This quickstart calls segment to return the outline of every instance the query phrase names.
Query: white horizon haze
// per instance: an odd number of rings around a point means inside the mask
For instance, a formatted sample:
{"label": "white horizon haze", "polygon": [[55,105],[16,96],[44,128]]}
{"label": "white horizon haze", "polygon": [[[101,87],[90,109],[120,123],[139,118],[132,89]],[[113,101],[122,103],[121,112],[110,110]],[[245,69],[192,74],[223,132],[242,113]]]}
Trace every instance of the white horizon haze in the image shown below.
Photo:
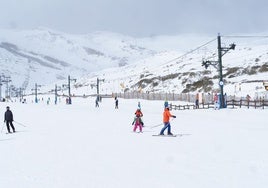
{"label": "white horizon haze", "polygon": [[221,1],[206,0],[201,2],[194,0],[187,1],[177,0],[134,0],[116,0],[112,1],[106,0],[13,0],[1,0],[0,23],[0,28],[25,29],[31,29],[42,26],[69,33],[76,34],[84,34],[96,31],[108,31],[120,33],[136,37],[146,37],[162,35],[173,35],[189,33],[198,33],[214,35],[218,33],[223,33],[227,34],[240,33],[264,32],[268,31],[268,27],[266,20],[268,13],[266,9],[268,2],[264,0],[248,1],[239,0],[233,1],[229,0]]}

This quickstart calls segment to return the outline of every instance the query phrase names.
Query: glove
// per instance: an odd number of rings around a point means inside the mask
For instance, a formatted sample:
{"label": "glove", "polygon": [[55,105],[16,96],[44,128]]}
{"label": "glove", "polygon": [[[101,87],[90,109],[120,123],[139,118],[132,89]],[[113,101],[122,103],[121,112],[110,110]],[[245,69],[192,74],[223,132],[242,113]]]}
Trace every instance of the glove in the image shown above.
{"label": "glove", "polygon": [[176,118],[176,116],[174,115],[171,117]]}

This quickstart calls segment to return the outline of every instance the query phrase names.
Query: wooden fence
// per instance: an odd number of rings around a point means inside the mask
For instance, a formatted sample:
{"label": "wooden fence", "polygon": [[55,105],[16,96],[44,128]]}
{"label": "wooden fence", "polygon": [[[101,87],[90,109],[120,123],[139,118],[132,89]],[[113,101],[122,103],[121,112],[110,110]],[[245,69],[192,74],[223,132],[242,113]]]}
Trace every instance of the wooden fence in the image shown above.
{"label": "wooden fence", "polygon": [[[131,99],[135,99],[156,100],[165,100],[169,101],[170,105],[170,108],[176,110],[197,109],[197,107],[195,105],[196,96],[195,94],[183,93],[179,94],[171,93],[148,93],[130,92],[126,92],[124,93],[114,93],[113,92],[112,97],[116,96],[120,98]],[[227,107],[229,108],[233,108],[237,107],[242,108],[242,107],[253,108],[257,109],[258,108],[268,108],[268,99],[264,99],[264,98],[257,100],[246,100],[246,98],[242,98],[229,95],[231,96],[227,96]],[[202,94],[202,101],[199,102],[199,107],[198,109],[205,109],[214,108],[213,98],[213,94]],[[176,101],[182,101],[187,102],[190,104],[182,105],[175,105]]]}
{"label": "wooden fence", "polygon": [[227,106],[229,106],[233,108],[238,107],[245,107],[249,108],[252,107],[256,109],[259,108],[265,109],[264,108],[268,107],[268,100],[245,100],[239,99],[241,100],[233,100],[227,101]]}
{"label": "wooden fence", "polygon": [[171,103],[170,102],[169,106],[171,110],[183,110],[198,109],[205,109],[214,108],[214,104],[213,103],[209,103],[203,104],[205,103],[200,104],[198,108],[197,106],[193,104],[179,105],[175,105]]}
{"label": "wooden fence", "polygon": [[[179,94],[171,93],[149,93],[131,92],[126,92],[124,93],[113,93],[112,96],[114,97],[116,96],[120,98],[131,99],[136,99],[155,100],[161,100],[174,101],[178,101],[193,102],[194,103],[196,96],[195,94],[183,93]],[[213,101],[213,95],[205,94],[203,94],[202,97],[202,101],[205,103]]]}
{"label": "wooden fence", "polygon": [[[232,99],[227,101],[227,108],[233,108],[237,107],[242,108],[242,107],[259,109],[263,109],[268,108],[268,100],[245,100],[239,99],[241,100],[236,100]],[[199,109],[205,109],[214,108],[214,103],[206,103],[199,104],[198,108],[197,106],[193,104],[179,105],[175,105],[171,103],[170,106],[171,109],[176,110],[182,110]]]}

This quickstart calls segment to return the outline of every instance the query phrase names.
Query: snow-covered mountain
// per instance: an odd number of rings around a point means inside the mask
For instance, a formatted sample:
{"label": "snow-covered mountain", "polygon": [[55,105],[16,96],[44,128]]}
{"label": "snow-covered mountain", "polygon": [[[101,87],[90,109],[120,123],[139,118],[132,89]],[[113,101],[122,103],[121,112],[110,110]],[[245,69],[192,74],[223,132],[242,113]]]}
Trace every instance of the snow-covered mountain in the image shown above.
{"label": "snow-covered mountain", "polygon": [[[110,69],[97,72],[94,76],[90,75],[83,78],[76,83],[76,87],[93,85],[97,78],[106,79],[101,85],[102,93],[119,92],[145,92],[149,93],[153,92],[182,93],[193,93],[200,92],[207,93],[219,91],[219,70],[218,65],[211,65],[206,69],[201,62],[208,60],[212,62],[218,60],[217,37],[215,39],[207,38],[206,42],[200,43],[200,45],[188,50],[188,52],[182,53],[175,51],[165,51],[155,54],[150,57],[141,59],[134,64],[123,67]],[[243,96],[248,93],[253,96],[257,93],[261,93],[267,95],[263,85],[263,81],[268,81],[268,41],[267,37],[227,37],[222,37],[222,49],[226,49],[234,42],[236,46],[235,50],[230,50],[222,56],[224,87],[224,91],[230,95]],[[90,88],[88,92],[96,92],[95,88]],[[177,40],[182,39],[178,37]],[[185,43],[187,41],[184,37]]]}
{"label": "snow-covered mountain", "polygon": [[[190,92],[210,92],[218,90],[219,73],[217,65],[206,68],[202,66],[202,61],[217,61],[217,37],[200,36],[196,35],[162,36],[147,38],[136,38],[108,32],[97,32],[86,35],[72,35],[41,28],[35,30],[23,31],[0,30],[0,61],[2,74],[11,77],[13,86],[25,88],[30,91],[36,83],[43,85],[42,90],[47,91],[54,89],[55,83],[66,84],[68,75],[78,80],[71,86],[76,90],[71,90],[77,94],[93,94],[97,92],[95,87],[97,78],[104,79],[100,86],[100,93],[125,92],[169,92],[173,93]],[[232,43],[236,44],[235,50],[230,50],[223,57],[223,72],[225,91],[230,94],[251,93],[264,91],[263,81],[268,79],[268,37],[260,37],[222,36],[222,47],[227,47]]]}
{"label": "snow-covered mountain", "polygon": [[35,83],[43,85],[66,79],[69,74],[78,77],[93,71],[98,71],[106,68],[123,66],[135,61],[155,54],[156,52],[136,45],[135,39],[118,34],[106,32],[97,32],[86,35],[73,35],[49,30],[49,29],[40,28],[35,30],[22,31],[6,30],[0,30],[0,57],[1,75],[10,76],[13,84],[17,87],[21,87],[27,89],[33,87]]}

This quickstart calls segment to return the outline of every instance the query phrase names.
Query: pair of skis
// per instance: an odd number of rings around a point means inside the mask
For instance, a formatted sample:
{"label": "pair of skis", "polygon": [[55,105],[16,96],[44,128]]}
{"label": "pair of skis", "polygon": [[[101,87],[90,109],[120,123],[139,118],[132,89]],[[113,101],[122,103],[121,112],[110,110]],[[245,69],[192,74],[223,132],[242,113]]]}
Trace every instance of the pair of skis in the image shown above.
{"label": "pair of skis", "polygon": [[16,132],[6,132],[6,134],[14,134],[18,132],[19,131],[14,131]]}
{"label": "pair of skis", "polygon": [[174,137],[181,136],[179,137],[184,136],[189,136],[192,134],[184,133],[182,133],[180,134],[165,135],[159,135],[161,134],[156,135],[152,135],[152,136],[165,137]]}
{"label": "pair of skis", "polygon": [[177,134],[167,135],[163,135],[160,134],[156,135],[151,135],[153,136],[166,137],[172,137],[183,136],[181,134]]}

